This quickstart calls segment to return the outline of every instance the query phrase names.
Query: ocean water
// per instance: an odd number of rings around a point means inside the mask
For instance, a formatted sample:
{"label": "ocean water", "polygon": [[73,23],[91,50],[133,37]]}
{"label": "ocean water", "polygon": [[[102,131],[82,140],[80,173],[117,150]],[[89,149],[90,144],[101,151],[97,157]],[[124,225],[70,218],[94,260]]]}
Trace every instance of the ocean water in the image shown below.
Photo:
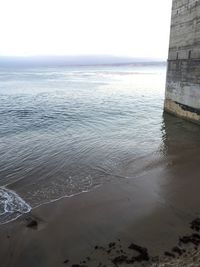
{"label": "ocean water", "polygon": [[[98,66],[79,66],[69,67],[13,69],[1,67],[0,72],[0,223],[4,223],[14,219],[20,215],[39,205],[92,190],[107,183],[114,183],[119,180],[128,179],[134,179],[139,177],[166,157],[166,131],[163,116],[163,107],[165,84],[166,66],[158,65]],[[197,138],[197,128],[188,127],[180,120],[168,119],[175,127],[173,131],[179,131],[180,127],[184,127],[186,135],[193,135]],[[194,145],[200,141],[193,138]],[[183,136],[183,143],[189,137]],[[178,141],[171,138],[173,144]]]}

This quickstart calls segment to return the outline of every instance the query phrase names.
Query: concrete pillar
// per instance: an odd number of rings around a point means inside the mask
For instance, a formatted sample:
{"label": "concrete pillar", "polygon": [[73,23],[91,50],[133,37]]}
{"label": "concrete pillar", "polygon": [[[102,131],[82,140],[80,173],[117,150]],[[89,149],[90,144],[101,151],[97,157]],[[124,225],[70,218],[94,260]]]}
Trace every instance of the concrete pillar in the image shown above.
{"label": "concrete pillar", "polygon": [[166,111],[189,120],[200,123],[200,0],[173,0],[172,10],[171,27],[167,75],[166,86],[165,103],[164,107]]}

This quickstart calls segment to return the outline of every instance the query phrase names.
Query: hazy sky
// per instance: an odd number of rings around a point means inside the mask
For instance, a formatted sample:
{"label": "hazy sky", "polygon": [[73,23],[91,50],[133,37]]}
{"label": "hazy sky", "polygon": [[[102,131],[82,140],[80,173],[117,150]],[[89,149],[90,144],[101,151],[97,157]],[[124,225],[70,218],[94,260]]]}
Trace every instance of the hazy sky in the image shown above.
{"label": "hazy sky", "polygon": [[167,58],[167,54],[169,41],[169,36],[171,5],[172,0],[0,0],[0,55],[19,56],[42,55],[60,55],[107,54],[119,56],[148,57]]}

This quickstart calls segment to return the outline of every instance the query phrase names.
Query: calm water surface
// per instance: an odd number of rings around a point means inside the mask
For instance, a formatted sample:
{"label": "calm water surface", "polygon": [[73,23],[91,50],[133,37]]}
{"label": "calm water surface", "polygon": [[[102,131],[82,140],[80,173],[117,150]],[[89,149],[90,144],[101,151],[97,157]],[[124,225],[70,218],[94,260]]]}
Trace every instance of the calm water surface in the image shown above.
{"label": "calm water surface", "polygon": [[[165,66],[138,66],[130,65],[128,66],[82,67],[37,68],[21,69],[0,69],[0,222],[6,222],[37,206],[66,196],[70,196],[91,190],[96,187],[106,183],[113,183],[121,179],[137,179],[152,168],[156,166],[167,166],[170,162],[165,158],[168,151],[169,143],[176,146],[178,140],[185,145],[185,149],[197,145],[200,140],[198,127],[194,126],[189,127],[182,120],[171,118],[163,119],[163,105],[166,71]],[[177,140],[173,138],[180,129],[186,133]],[[166,129],[166,120],[173,130],[167,136]]]}

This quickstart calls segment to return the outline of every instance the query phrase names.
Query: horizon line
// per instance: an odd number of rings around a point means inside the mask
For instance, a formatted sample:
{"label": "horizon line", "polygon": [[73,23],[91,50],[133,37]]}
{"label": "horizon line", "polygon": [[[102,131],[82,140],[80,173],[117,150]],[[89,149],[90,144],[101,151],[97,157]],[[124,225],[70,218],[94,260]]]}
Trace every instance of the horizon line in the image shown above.
{"label": "horizon line", "polygon": [[94,57],[101,58],[103,57],[121,59],[130,59],[139,60],[144,59],[160,61],[166,61],[167,59],[161,57],[161,58],[149,56],[137,56],[121,55],[103,54],[74,54],[70,55],[66,54],[61,55],[51,54],[46,54],[28,55],[1,55],[0,53],[0,58],[20,58],[24,59],[29,58],[67,58],[65,57],[73,58],[71,57],[76,58],[86,57],[90,58]]}

